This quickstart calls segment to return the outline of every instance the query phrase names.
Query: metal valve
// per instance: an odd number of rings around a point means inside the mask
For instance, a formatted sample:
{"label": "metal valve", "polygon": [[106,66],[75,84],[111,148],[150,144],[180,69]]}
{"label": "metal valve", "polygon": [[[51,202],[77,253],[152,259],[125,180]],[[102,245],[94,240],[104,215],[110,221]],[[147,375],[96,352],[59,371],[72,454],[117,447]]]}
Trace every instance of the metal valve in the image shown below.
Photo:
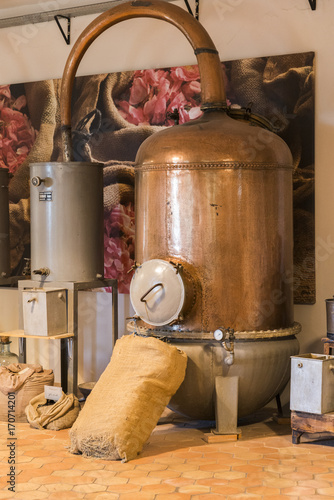
{"label": "metal valve", "polygon": [[41,183],[45,181],[45,179],[41,179],[39,176],[35,176],[33,177],[32,177],[31,181],[32,185],[36,187],[40,185]]}
{"label": "metal valve", "polygon": [[41,269],[33,270],[33,274],[37,275],[48,276],[50,274],[50,270],[47,268],[39,268]]}
{"label": "metal valve", "polygon": [[215,330],[213,334],[216,341],[218,341],[222,343],[223,348],[227,351],[228,355],[224,360],[225,364],[230,365],[234,364],[234,342],[235,338],[234,333],[234,329],[230,328],[219,327],[219,328]]}

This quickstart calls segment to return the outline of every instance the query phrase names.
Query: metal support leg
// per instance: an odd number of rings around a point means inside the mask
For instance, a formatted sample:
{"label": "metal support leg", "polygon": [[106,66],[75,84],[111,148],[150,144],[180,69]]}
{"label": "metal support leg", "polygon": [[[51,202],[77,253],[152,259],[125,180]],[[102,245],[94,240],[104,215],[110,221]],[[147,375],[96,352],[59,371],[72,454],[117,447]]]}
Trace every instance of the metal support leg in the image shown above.
{"label": "metal support leg", "polygon": [[277,406],[278,416],[283,416],[283,412],[280,398],[280,394],[277,394],[276,397],[276,402]]}
{"label": "metal support leg", "polygon": [[216,418],[216,429],[212,431],[216,434],[227,434],[232,435],[240,434],[240,430],[237,429],[238,398],[238,376],[231,377],[217,376],[215,379],[215,388],[216,404],[215,408]]}
{"label": "metal support leg", "polygon": [[114,347],[115,344],[118,338],[118,285],[117,280],[112,286],[112,321],[113,325],[112,330],[112,346]]}
{"label": "metal support leg", "polygon": [[78,291],[79,290],[75,289],[73,295],[73,329],[74,337],[72,337],[72,356],[73,378],[73,386],[72,391],[76,396],[78,393]]}
{"label": "metal support leg", "polygon": [[68,377],[69,361],[68,357],[69,349],[69,339],[61,339],[60,344],[60,353],[61,375],[61,385],[62,389],[65,394],[68,392]]}
{"label": "metal support leg", "polygon": [[19,363],[26,363],[26,339],[24,338],[19,338],[18,342],[19,344]]}
{"label": "metal support leg", "polygon": [[280,394],[277,394],[275,398],[276,398],[277,410],[277,414],[274,414],[273,417],[274,421],[279,424],[290,424],[290,411],[288,410],[284,411],[284,410],[281,403]]}

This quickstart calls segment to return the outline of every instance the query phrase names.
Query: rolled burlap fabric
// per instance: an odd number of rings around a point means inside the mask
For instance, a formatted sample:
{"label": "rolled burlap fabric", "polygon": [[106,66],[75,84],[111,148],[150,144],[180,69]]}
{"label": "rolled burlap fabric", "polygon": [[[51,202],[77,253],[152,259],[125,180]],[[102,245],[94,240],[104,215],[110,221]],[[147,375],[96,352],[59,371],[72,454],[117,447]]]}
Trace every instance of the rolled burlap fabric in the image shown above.
{"label": "rolled burlap fabric", "polygon": [[61,398],[53,404],[47,406],[47,401],[45,398],[44,393],[38,395],[31,400],[30,401],[25,410],[28,421],[33,428],[40,429],[59,430],[71,427],[75,421],[79,414],[80,409],[80,405],[77,397],[72,394],[66,395],[63,391]]}

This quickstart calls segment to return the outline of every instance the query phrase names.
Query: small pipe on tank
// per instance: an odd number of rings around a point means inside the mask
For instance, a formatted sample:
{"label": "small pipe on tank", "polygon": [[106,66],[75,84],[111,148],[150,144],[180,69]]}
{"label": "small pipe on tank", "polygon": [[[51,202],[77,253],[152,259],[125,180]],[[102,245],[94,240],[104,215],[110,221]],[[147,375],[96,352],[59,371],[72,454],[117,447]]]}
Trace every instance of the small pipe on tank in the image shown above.
{"label": "small pipe on tank", "polygon": [[48,276],[50,274],[50,270],[46,267],[45,268],[41,268],[36,270],[33,270],[33,274],[38,275],[44,276]]}
{"label": "small pipe on tank", "polygon": [[[224,360],[224,363],[229,366],[230,366],[234,364],[234,350],[232,351],[230,353],[229,351],[227,356]],[[233,348],[234,349],[234,346]]]}
{"label": "small pipe on tank", "polygon": [[229,336],[227,342],[226,340],[222,342],[224,349],[228,352],[228,356],[224,359],[225,364],[229,365],[229,366],[233,364],[234,362],[234,340],[235,338],[234,333],[234,329],[232,329],[228,328],[228,334]]}
{"label": "small pipe on tank", "polygon": [[224,363],[230,366],[234,363],[234,342],[235,338],[234,333],[234,329],[230,328],[219,327],[219,328],[215,330],[214,335],[215,340],[220,341],[223,347],[227,352],[228,354],[224,361]]}

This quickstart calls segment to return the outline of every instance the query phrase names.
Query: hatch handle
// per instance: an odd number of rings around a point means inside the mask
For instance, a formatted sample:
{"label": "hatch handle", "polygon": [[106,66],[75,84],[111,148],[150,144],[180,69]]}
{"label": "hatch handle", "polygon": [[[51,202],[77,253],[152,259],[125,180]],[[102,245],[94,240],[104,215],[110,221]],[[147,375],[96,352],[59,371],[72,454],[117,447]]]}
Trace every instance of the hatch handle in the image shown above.
{"label": "hatch handle", "polygon": [[162,287],[163,289],[163,283],[158,283],[156,284],[149,289],[140,299],[140,301],[145,303],[146,301],[146,299],[145,299],[149,293],[153,291],[154,289],[158,287]]}

